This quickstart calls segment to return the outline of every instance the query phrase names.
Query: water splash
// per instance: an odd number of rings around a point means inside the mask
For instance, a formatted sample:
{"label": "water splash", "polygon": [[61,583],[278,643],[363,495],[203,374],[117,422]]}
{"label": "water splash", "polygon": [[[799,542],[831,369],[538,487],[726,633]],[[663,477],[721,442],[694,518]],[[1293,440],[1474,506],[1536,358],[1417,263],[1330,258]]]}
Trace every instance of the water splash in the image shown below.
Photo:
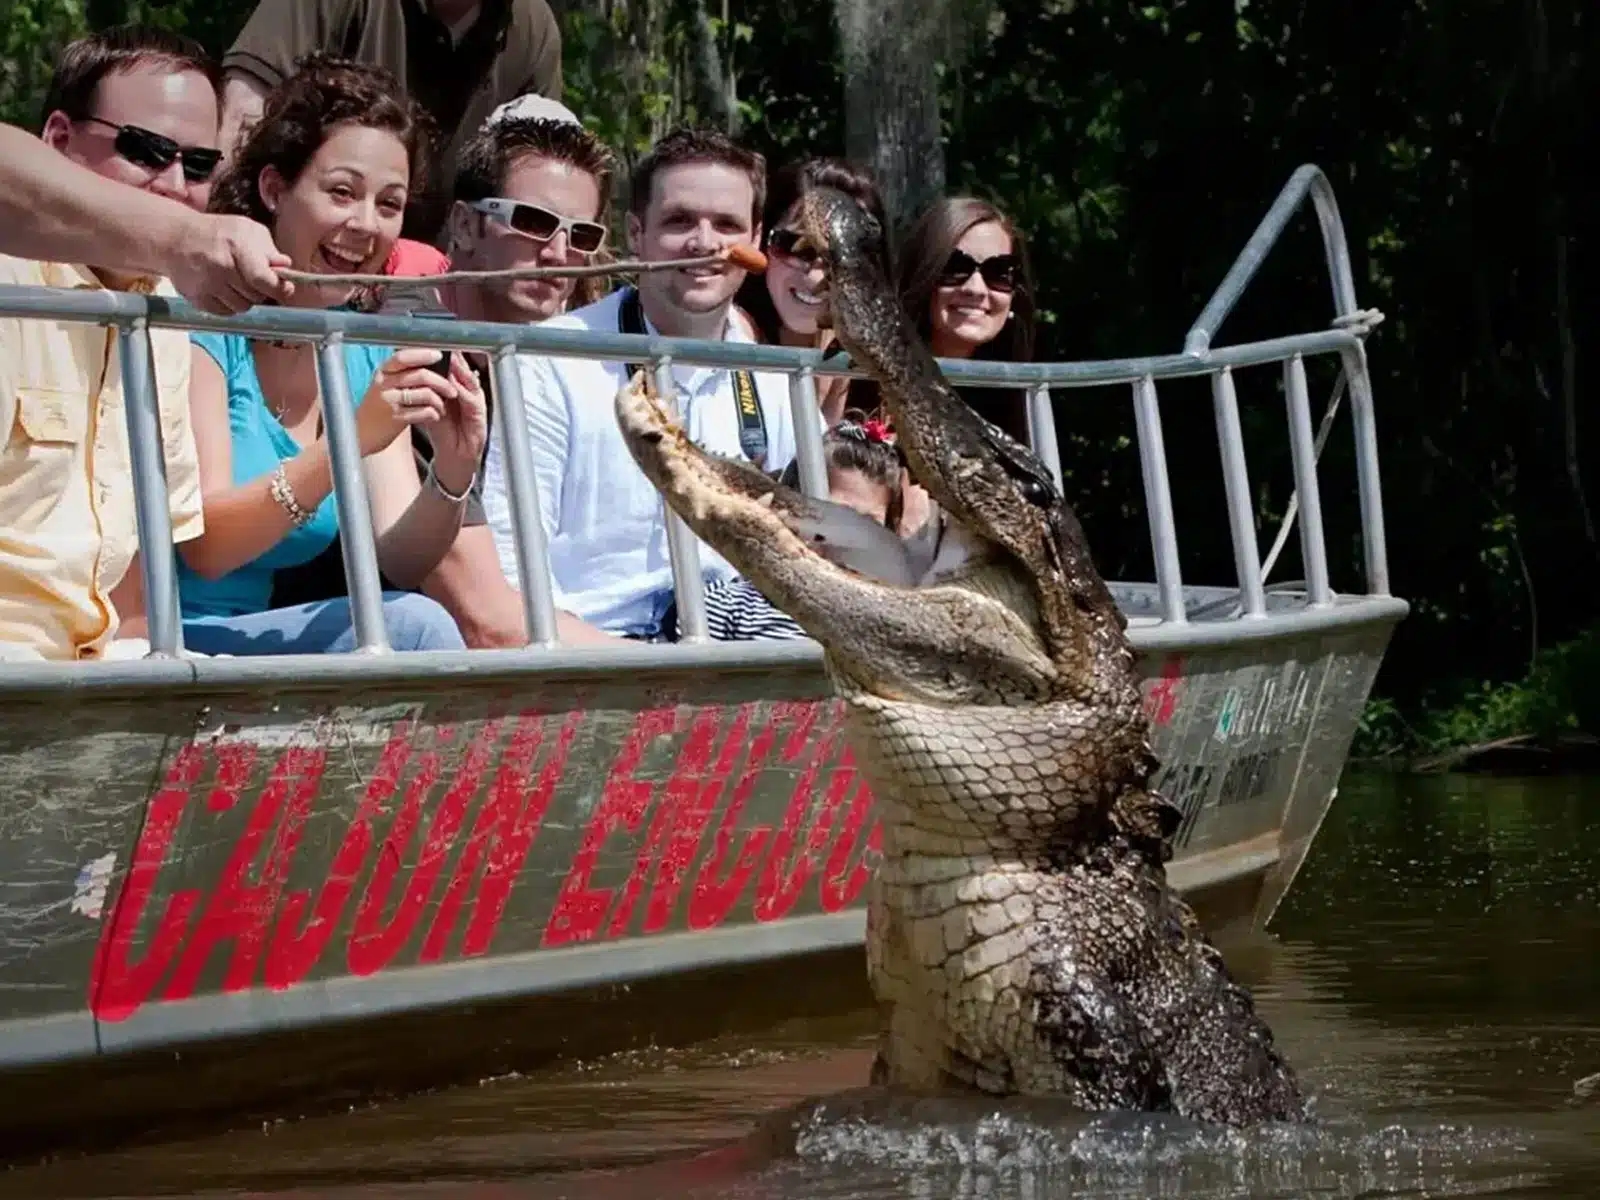
{"label": "water splash", "polygon": [[1013,1197],[1024,1200],[1071,1196],[1122,1197],[1322,1196],[1355,1198],[1394,1195],[1454,1196],[1532,1187],[1546,1179],[1542,1163],[1522,1135],[1492,1128],[1433,1123],[1370,1125],[1347,1123],[1231,1129],[1196,1124],[1171,1116],[1122,1114],[1088,1115],[1051,1101],[1008,1101],[1004,1109],[967,1097],[912,1099],[866,1089],[789,1110],[794,1153],[801,1164],[825,1174],[890,1171],[905,1193],[916,1197]]}

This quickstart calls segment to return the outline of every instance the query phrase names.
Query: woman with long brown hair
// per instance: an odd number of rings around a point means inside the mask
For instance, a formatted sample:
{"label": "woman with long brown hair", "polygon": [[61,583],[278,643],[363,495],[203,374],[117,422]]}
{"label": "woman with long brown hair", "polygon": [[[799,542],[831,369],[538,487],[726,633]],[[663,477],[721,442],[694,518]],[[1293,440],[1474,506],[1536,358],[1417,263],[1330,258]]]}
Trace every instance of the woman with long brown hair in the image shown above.
{"label": "woman with long brown hair", "polygon": [[[1025,239],[1010,218],[995,205],[972,196],[945,197],[934,203],[908,231],[899,256],[898,288],[903,306],[936,357],[951,359],[984,359],[1009,362],[1031,362],[1035,343],[1036,304]],[[976,411],[1019,441],[1027,442],[1026,397],[1020,389],[962,388],[960,393]]]}

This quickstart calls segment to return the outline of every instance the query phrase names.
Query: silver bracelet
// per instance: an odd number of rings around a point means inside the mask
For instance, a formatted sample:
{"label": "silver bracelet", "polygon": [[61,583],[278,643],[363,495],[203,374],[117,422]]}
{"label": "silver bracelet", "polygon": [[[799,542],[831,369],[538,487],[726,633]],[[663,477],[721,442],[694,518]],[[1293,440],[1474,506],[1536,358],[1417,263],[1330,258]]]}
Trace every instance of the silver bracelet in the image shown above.
{"label": "silver bracelet", "polygon": [[467,501],[476,482],[477,476],[476,471],[459,494],[450,492],[438,478],[436,474],[434,463],[430,460],[425,481],[425,485],[430,487],[449,502],[458,506],[463,504]]}
{"label": "silver bracelet", "polygon": [[298,502],[289,483],[283,463],[280,461],[272,474],[269,486],[270,495],[285,510],[295,528],[303,527],[313,519],[314,513],[303,509]]}

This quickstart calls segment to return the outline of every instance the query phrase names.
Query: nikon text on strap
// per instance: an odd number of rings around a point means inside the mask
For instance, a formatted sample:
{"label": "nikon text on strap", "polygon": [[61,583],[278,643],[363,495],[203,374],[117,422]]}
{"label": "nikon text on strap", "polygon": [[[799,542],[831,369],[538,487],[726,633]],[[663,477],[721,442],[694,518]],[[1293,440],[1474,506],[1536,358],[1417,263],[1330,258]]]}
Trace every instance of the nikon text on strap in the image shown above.
{"label": "nikon text on strap", "polygon": [[[764,414],[750,371],[742,369],[732,372],[733,392],[739,427],[739,438],[742,452],[752,463],[764,469],[768,443]],[[638,292],[634,286],[624,289],[619,310],[619,332],[642,335],[647,333]],[[626,376],[630,378],[634,372],[642,369],[639,364],[625,365]]]}

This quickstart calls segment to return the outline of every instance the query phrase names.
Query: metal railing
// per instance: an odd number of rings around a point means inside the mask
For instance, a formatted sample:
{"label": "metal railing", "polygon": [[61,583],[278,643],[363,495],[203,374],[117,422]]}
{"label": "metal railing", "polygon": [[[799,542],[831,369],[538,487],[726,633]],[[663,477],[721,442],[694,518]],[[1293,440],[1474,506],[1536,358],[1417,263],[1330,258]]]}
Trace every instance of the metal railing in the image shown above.
{"label": "metal railing", "polygon": [[[1162,620],[1176,625],[1187,621],[1157,382],[1202,376],[1210,378],[1243,617],[1264,619],[1267,609],[1234,377],[1238,369],[1281,362],[1308,600],[1312,607],[1332,605],[1305,368],[1306,358],[1337,354],[1351,395],[1367,593],[1389,595],[1372,396],[1344,234],[1329,184],[1319,169],[1307,166],[1295,173],[1192,328],[1180,355],[1073,363],[942,362],[946,375],[957,386],[1024,388],[1030,441],[1059,484],[1062,476],[1050,390],[1114,384],[1127,385],[1133,405]],[[204,313],[180,301],[105,291],[0,287],[0,314],[106,325],[116,328],[123,375],[152,655],[176,656],[182,648],[174,553],[148,335],[150,328],[214,331],[314,344],[356,644],[364,652],[387,651],[379,570],[344,359],[345,342],[486,352],[493,364],[497,413],[524,411],[516,353],[650,363],[662,395],[674,399],[673,364],[779,373],[789,376],[801,483],[808,495],[825,494],[827,477],[817,416],[815,375],[860,375],[843,357],[785,347],[286,308],[260,308],[229,318]],[[1336,313],[1330,330],[1213,349],[1212,336],[1308,194],[1316,207],[1333,283]],[[531,452],[518,421],[496,419],[504,456],[521,594],[532,646],[556,643],[555,607]],[[697,539],[668,511],[669,552],[684,641],[704,641],[707,635]]]}

